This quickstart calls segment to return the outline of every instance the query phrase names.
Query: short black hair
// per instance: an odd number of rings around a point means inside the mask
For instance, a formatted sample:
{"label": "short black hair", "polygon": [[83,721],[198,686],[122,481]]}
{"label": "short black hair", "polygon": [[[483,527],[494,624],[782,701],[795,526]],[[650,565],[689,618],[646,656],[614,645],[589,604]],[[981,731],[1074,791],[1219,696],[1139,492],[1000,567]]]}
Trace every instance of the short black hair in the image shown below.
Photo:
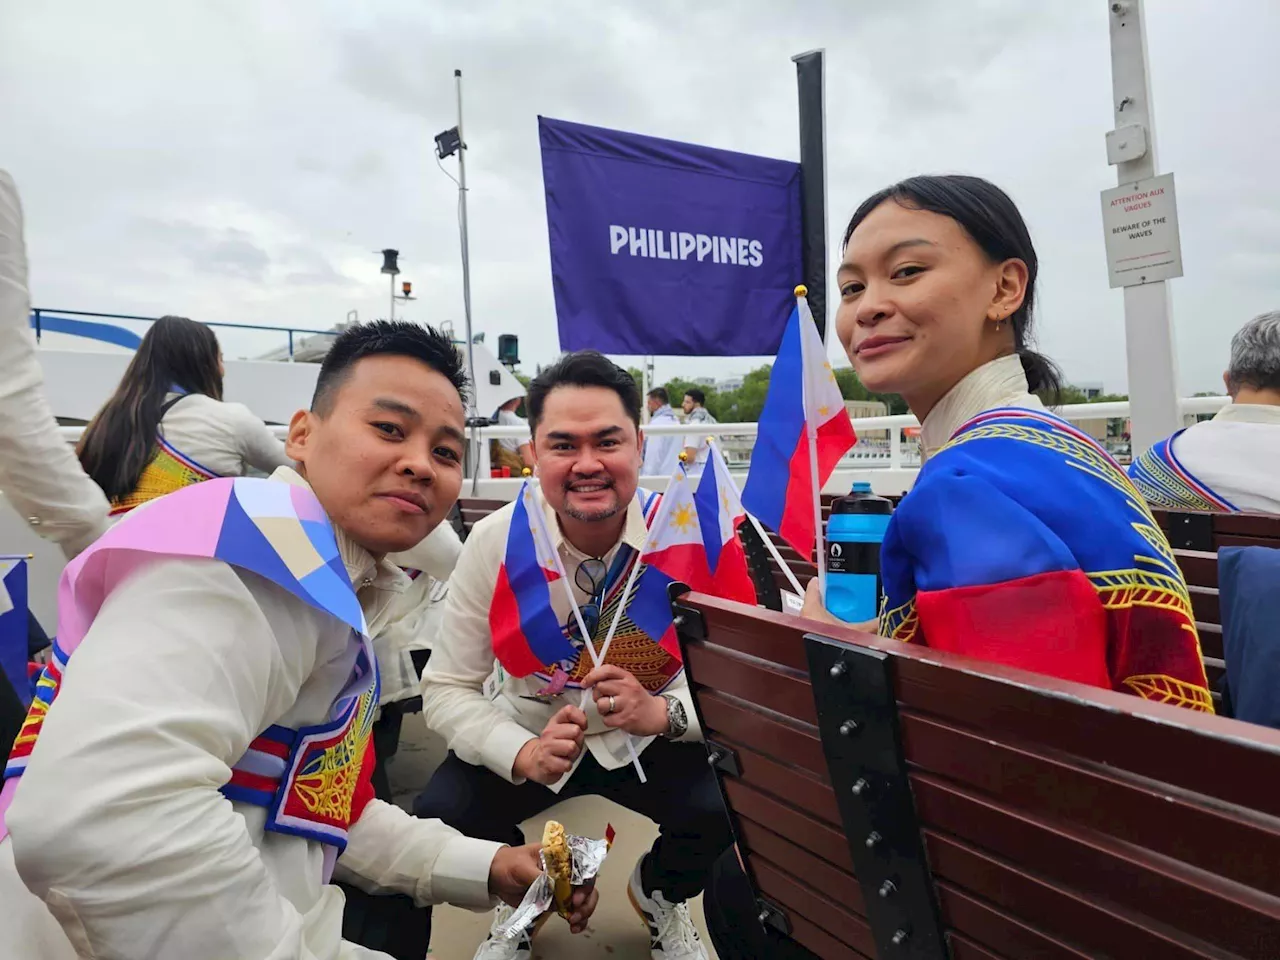
{"label": "short black hair", "polygon": [[468,377],[462,357],[448,336],[431,327],[403,321],[376,320],[371,322],[353,325],[337,336],[321,364],[310,409],[324,418],[330,412],[334,396],[356,363],[367,357],[383,355],[402,356],[414,358],[444,376],[457,390],[465,406],[468,394]]}
{"label": "short black hair", "polygon": [[655,387],[649,391],[647,396],[658,400],[665,405],[669,404],[669,396],[664,387]]}
{"label": "short black hair", "polygon": [[685,395],[693,400],[699,405],[705,405],[705,395],[702,390],[696,387],[691,387],[685,390]]}
{"label": "short black hair", "polygon": [[628,372],[595,350],[580,350],[563,356],[552,365],[538,373],[529,384],[525,401],[531,431],[535,432],[542,418],[545,401],[552,390],[559,386],[604,387],[617,393],[628,416],[638,428],[640,423],[641,400],[639,387]]}

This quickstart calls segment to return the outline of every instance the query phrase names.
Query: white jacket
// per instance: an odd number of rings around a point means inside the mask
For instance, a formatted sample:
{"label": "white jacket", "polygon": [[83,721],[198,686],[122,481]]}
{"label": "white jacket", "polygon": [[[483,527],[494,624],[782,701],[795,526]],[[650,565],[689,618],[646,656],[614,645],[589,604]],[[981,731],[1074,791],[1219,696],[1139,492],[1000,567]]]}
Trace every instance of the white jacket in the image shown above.
{"label": "white jacket", "polygon": [[[327,960],[381,956],[341,941],[342,893],[320,881],[327,847],[302,838],[264,832],[265,809],[229,801],[218,791],[253,738],[271,723],[300,727],[324,721],[352,666],[348,628],[264,579],[213,560],[170,560],[156,562],[129,577],[110,595],[72,658],[7,817],[11,837],[0,846],[0,942],[25,960],[50,960],[78,956],[159,960]],[[446,901],[477,908],[489,907],[488,872],[498,844],[463,837],[439,821],[416,820],[395,806],[374,800],[353,825],[334,876],[367,890],[405,893],[423,904]],[[391,563],[375,559],[338,530],[339,547],[372,631],[378,631],[405,577]],[[12,873],[14,865],[23,883],[49,906],[22,894]],[[293,471],[281,468],[272,479],[303,484]],[[66,933],[60,939],[49,913]]]}
{"label": "white jacket", "polygon": [[1214,418],[1194,425],[1177,435],[1172,444],[1174,455],[1197,479],[1243,512],[1280,513],[1280,405],[1230,403],[1220,410]]}
{"label": "white jacket", "polygon": [[[644,455],[641,475],[645,477],[657,476],[668,477],[674,473],[682,447],[682,436],[677,434],[651,435],[646,433],[644,443]],[[678,425],[679,421],[670,405],[664,405],[654,412],[650,420],[650,426],[663,426]]]}
{"label": "white jacket", "polygon": [[244,476],[250,467],[268,475],[279,466],[291,466],[293,462],[286,456],[283,442],[275,436],[263,421],[243,404],[216,400],[203,394],[191,394],[174,403],[160,420],[159,433],[179,451],[219,477]]}
{"label": "white jacket", "polygon": [[7,172],[0,170],[0,490],[40,535],[61,545],[68,558],[76,555],[107,529],[108,503],[100,488],[85,474],[69,445],[58,435],[56,420],[45,396],[43,374],[36,356],[35,340],[30,328],[30,303],[22,210],[15,185]]}

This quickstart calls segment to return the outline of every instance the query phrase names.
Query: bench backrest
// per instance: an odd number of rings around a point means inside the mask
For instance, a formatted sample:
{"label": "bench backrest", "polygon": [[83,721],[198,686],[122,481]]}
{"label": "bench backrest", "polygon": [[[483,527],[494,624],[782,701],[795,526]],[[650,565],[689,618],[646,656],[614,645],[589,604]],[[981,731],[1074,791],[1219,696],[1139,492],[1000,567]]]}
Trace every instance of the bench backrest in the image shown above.
{"label": "bench backrest", "polygon": [[460,497],[457,502],[457,506],[461,515],[462,528],[459,532],[460,537],[465,541],[475,523],[506,505],[507,501],[495,499]]}
{"label": "bench backrest", "polygon": [[[958,960],[1112,957],[1261,958],[1280,954],[1280,732],[891,641],[693,594],[677,602],[681,637],[696,705],[765,917],[821,958],[952,958]],[[840,634],[840,641],[805,634],[806,627]]]}
{"label": "bench backrest", "polygon": [[1217,552],[1223,547],[1240,546],[1259,546],[1280,548],[1280,517],[1254,514],[1227,514],[1153,509],[1155,518],[1168,537],[1189,588],[1207,674],[1211,688],[1216,689],[1225,669],[1219,596]]}
{"label": "bench backrest", "polygon": [[[1263,546],[1280,548],[1280,517],[1254,514],[1228,514],[1153,510],[1156,520],[1168,536],[1188,585],[1210,688],[1216,691],[1225,670],[1218,588],[1217,550],[1223,546]],[[766,531],[802,585],[817,575],[815,557],[803,557],[774,533]],[[772,580],[779,590],[791,590],[789,582],[770,554],[754,562],[753,573],[759,581]],[[780,598],[760,593],[763,605],[774,610],[782,610]],[[824,522],[829,515],[832,496],[823,495]]]}

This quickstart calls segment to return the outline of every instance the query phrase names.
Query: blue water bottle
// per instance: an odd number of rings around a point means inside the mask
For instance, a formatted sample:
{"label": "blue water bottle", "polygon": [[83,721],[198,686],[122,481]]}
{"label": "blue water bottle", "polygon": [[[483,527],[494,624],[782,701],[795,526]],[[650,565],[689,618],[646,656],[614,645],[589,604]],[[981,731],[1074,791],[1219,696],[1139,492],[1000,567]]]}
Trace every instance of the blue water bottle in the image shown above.
{"label": "blue water bottle", "polygon": [[827,527],[827,578],[825,605],[828,611],[845,622],[862,623],[878,617],[882,587],[880,575],[880,550],[892,511],[892,502],[873,494],[869,482],[854,482],[851,493],[834,501]]}

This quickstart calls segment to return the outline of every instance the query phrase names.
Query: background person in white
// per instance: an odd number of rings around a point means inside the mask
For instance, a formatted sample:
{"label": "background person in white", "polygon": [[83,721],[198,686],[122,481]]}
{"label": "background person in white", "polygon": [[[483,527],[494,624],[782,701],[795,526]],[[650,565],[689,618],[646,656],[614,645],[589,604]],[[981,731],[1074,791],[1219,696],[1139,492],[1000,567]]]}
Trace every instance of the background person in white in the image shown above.
{"label": "background person in white", "polygon": [[[534,462],[530,440],[523,438],[498,438],[496,442],[492,464],[496,467],[506,466],[512,469],[513,476],[520,476],[524,467],[532,468]],[[523,401],[524,397],[515,397],[503,404],[497,411],[496,418],[497,425],[527,427],[527,421],[515,412]]]}
{"label": "background person in white", "polygon": [[681,448],[681,436],[677,434],[654,434],[649,432],[648,427],[659,426],[676,426],[680,424],[670,405],[667,391],[660,386],[649,391],[646,401],[650,417],[644,436],[644,455],[641,475],[647,477],[669,477],[674,473]]}
{"label": "background person in white", "polygon": [[[717,420],[705,407],[705,393],[697,388],[688,388],[682,401],[682,408],[686,415],[685,424],[696,428],[700,425],[716,424]],[[706,432],[695,432],[686,435],[684,442],[690,472],[700,472],[705,465],[709,449]]]}
{"label": "background person in white", "polygon": [[[704,749],[683,670],[659,695],[653,695],[628,671],[610,662],[583,677],[594,698],[586,713],[578,708],[579,690],[546,702],[534,698],[544,681],[496,673],[489,614],[514,509],[513,503],[475,524],[451,579],[443,626],[422,679],[424,719],[447,740],[451,752],[413,806],[417,816],[437,817],[471,835],[519,843],[519,823],[567,797],[590,794],[607,797],[656,821],[660,837],[634,869],[627,892],[651,929],[652,956],[658,960],[707,960],[684,902],[702,891],[711,862],[730,844],[729,824]],[[648,534],[638,488],[640,391],[627,372],[592,350],[567,355],[533,379],[527,399],[541,491],[532,508],[542,510],[579,605],[592,601],[591,583],[578,574],[589,565],[607,569],[621,550],[642,550]],[[489,941],[476,958],[529,958],[528,940],[518,944]],[[550,598],[560,623],[572,620],[572,608],[559,582]],[[648,781],[642,785],[628,759],[627,734],[634,735]],[[608,631],[608,617],[598,617],[597,645]]]}
{"label": "background person in white", "polygon": [[218,340],[210,327],[184,317],[169,315],[159,318],[148,329],[115,391],[87,426],[77,448],[82,466],[118,509],[172,490],[161,486],[148,490],[140,482],[161,438],[213,476],[243,476],[252,468],[264,475],[290,463],[284,445],[246,405],[223,401],[224,366]]}
{"label": "background person in white", "polygon": [[1224,384],[1232,401],[1208,421],[1199,422],[1171,438],[1172,453],[1188,472],[1242,512],[1280,513],[1280,310],[1254,317],[1232,337],[1229,366],[1224,375]]}
{"label": "background person in white", "polygon": [[8,173],[0,169],[0,488],[8,501],[40,535],[59,544],[70,559],[108,529],[108,502],[101,489],[81,471],[71,448],[57,433],[57,423],[43,389],[43,375],[37,359],[35,339],[30,328],[30,301],[22,208],[15,184]]}
{"label": "background person in white", "polygon": [[[0,923],[15,956],[54,960],[70,956],[164,960],[351,960],[385,956],[341,941],[343,896],[321,880],[329,848],[301,837],[264,833],[265,808],[229,801],[218,791],[255,736],[272,724],[298,728],[324,722],[353,665],[350,628],[263,578],[209,559],[166,559],[126,576],[108,598],[73,656],[8,813],[9,839],[0,844]],[[463,437],[462,364],[448,338],[424,327],[382,323],[355,326],[338,338],[321,368],[312,410],[298,412],[291,421],[288,448],[301,473],[281,467],[272,482],[308,485],[333,523],[340,552],[372,632],[378,631],[404,578],[384,555],[419,543],[447,515],[460,489]],[[538,871],[537,846],[512,848],[461,836],[441,823],[415,820],[394,806],[373,799],[353,823],[335,875],[366,890],[404,893],[423,903],[446,900],[474,907],[488,906],[496,894],[516,903]],[[65,933],[59,949],[55,919]],[[22,883],[48,907],[23,892]]]}

